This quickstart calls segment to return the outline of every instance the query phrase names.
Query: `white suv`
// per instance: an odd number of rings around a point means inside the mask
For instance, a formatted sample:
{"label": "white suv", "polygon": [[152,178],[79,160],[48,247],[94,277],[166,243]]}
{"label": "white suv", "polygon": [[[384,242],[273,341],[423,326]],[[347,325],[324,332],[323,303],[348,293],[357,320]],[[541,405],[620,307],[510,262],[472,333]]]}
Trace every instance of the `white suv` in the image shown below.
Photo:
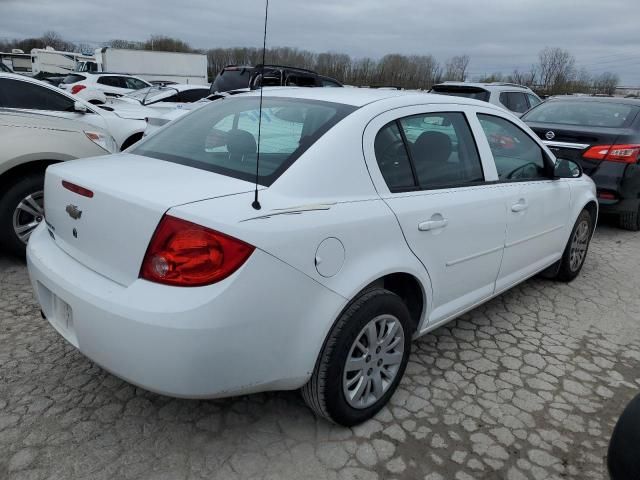
{"label": "white suv", "polygon": [[543,101],[528,87],[512,83],[497,82],[491,83],[449,82],[445,82],[432,87],[431,93],[458,96],[480,100],[488,102],[520,115]]}
{"label": "white suv", "polygon": [[124,74],[115,74],[79,72],[75,72],[66,76],[58,87],[80,97],[92,103],[106,103],[106,97],[119,97],[140,89],[152,86],[151,84],[135,76]]}

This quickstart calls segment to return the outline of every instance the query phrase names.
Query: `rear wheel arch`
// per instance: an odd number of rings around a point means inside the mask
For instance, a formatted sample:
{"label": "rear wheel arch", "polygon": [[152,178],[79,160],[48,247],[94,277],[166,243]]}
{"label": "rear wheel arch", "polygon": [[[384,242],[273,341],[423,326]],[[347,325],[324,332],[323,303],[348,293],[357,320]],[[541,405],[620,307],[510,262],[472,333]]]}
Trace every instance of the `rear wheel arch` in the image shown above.
{"label": "rear wheel arch", "polygon": [[0,191],[5,191],[11,183],[25,176],[32,174],[37,174],[41,173],[43,174],[48,166],[62,162],[59,160],[34,160],[36,161],[31,161],[17,165],[6,171],[0,174]]}
{"label": "rear wheel arch", "polygon": [[399,296],[405,304],[409,311],[414,332],[418,330],[425,311],[426,303],[426,292],[419,279],[411,274],[403,272],[397,272],[384,275],[370,283],[355,295],[349,303],[350,304],[367,291],[376,288],[383,288],[392,292]]}
{"label": "rear wheel arch", "polygon": [[593,229],[595,230],[597,218],[598,218],[598,206],[596,202],[597,201],[591,200],[585,205],[581,211],[583,210],[587,210],[591,216],[593,220]]}

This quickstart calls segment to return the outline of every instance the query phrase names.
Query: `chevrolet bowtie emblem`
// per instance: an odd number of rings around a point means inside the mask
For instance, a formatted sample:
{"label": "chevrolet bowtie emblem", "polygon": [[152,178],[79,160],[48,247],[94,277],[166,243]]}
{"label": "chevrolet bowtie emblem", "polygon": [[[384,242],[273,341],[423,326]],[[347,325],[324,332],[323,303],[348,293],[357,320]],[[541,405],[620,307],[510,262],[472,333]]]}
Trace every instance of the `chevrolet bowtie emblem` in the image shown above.
{"label": "chevrolet bowtie emblem", "polygon": [[82,215],[82,212],[77,206],[70,204],[68,205],[67,205],[65,210],[66,210],[70,217],[76,220],[80,219]]}

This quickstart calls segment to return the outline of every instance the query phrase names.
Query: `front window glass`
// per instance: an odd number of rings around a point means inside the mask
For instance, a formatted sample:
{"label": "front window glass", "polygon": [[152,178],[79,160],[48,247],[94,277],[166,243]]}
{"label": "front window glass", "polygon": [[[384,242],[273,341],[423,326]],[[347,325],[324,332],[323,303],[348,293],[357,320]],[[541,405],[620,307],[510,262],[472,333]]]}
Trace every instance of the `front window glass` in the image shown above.
{"label": "front window glass", "polygon": [[[259,111],[259,96],[237,97],[219,99],[204,107],[196,110],[155,135],[142,142],[132,151],[138,154],[194,167],[253,182],[255,178],[258,139]],[[265,97],[263,102],[260,144],[259,184],[267,186],[272,183],[305,151],[333,126],[356,108],[351,106],[319,101]]]}
{"label": "front window glass", "polygon": [[531,108],[541,103],[541,100],[536,96],[532,94],[527,94],[527,95],[529,102]]}
{"label": "front window glass", "polygon": [[599,127],[620,128],[629,126],[640,110],[637,106],[603,101],[581,101],[577,100],[555,101],[551,100],[540,105],[525,115],[522,119],[528,122],[553,123],[564,125]]}
{"label": "front window glass", "polygon": [[486,136],[494,158],[499,179],[505,181],[548,179],[548,167],[545,161],[542,149],[529,135],[509,121],[500,117],[482,114],[478,114],[478,118]]}

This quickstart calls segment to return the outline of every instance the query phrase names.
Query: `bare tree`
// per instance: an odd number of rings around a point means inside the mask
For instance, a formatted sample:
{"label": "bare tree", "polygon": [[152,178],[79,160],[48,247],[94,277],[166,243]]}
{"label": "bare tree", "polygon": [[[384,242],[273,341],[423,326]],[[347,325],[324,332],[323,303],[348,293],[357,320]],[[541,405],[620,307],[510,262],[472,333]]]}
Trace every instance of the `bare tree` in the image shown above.
{"label": "bare tree", "polygon": [[610,72],[605,72],[595,77],[593,83],[594,89],[594,93],[609,95],[613,95],[619,83],[619,76]]}
{"label": "bare tree", "polygon": [[462,81],[466,81],[467,71],[470,60],[469,56],[465,55],[460,56],[455,56],[448,60],[445,67],[444,80]]}
{"label": "bare tree", "polygon": [[76,49],[76,45],[63,39],[61,35],[54,31],[46,31],[41,38],[44,47],[50,46],[56,50],[65,51],[73,51]]}
{"label": "bare tree", "polygon": [[569,93],[571,84],[575,77],[575,60],[568,50],[557,47],[553,48],[547,47],[539,53],[539,61],[538,70],[541,87],[548,94]]}
{"label": "bare tree", "polygon": [[518,69],[515,69],[511,74],[506,77],[507,81],[530,87],[533,87],[536,81],[537,77],[536,67],[532,66],[528,72],[522,72]]}

